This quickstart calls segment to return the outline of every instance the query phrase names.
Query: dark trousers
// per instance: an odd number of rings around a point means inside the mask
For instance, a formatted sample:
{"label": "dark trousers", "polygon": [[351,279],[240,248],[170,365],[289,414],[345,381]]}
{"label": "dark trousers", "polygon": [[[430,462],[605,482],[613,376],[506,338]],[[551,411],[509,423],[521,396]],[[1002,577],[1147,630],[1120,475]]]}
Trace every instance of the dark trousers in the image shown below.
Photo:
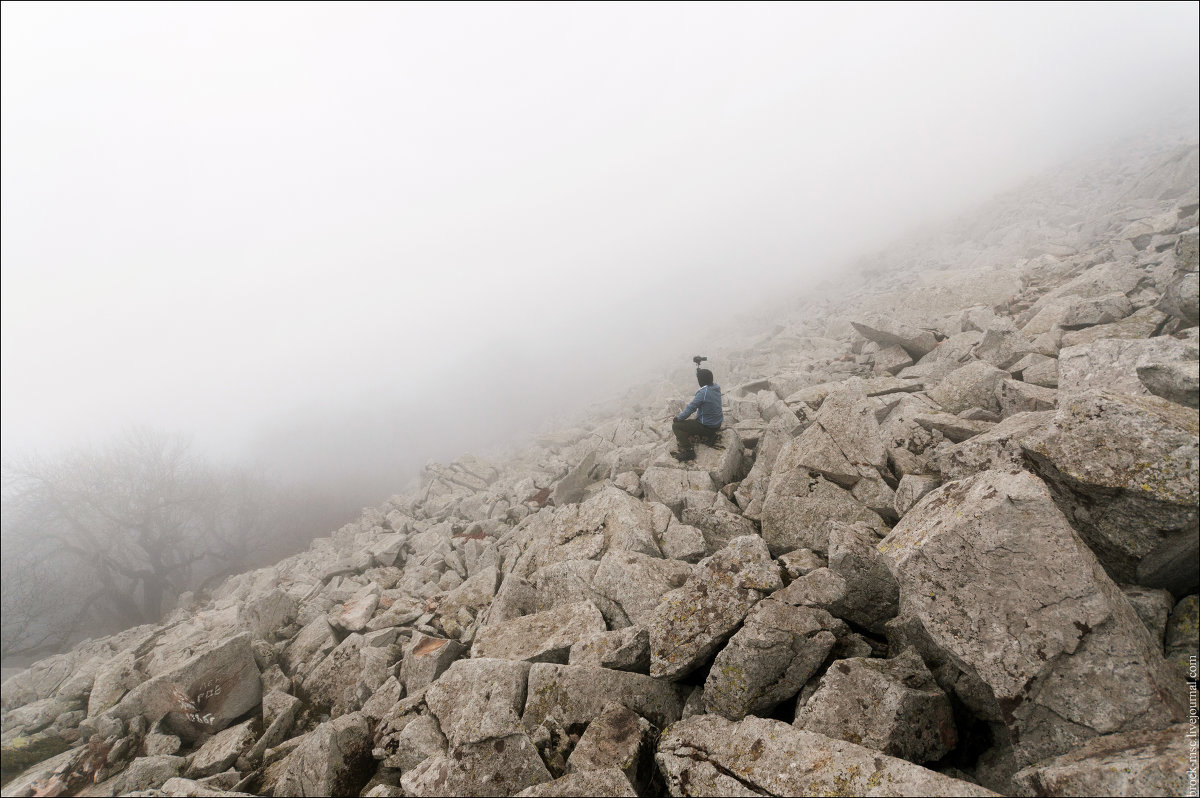
{"label": "dark trousers", "polygon": [[693,419],[687,419],[682,421],[675,419],[672,425],[672,430],[678,442],[678,451],[685,452],[693,450],[693,438],[697,438],[701,443],[712,444],[717,442],[719,428],[709,427]]}

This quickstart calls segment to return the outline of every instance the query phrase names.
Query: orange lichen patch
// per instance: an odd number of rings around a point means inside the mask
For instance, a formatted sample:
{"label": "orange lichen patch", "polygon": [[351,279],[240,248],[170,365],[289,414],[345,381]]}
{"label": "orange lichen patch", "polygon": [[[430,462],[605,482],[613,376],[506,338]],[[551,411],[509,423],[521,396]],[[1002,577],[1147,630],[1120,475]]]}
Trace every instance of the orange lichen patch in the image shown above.
{"label": "orange lichen patch", "polygon": [[462,533],[456,533],[451,536],[453,538],[468,540],[485,540],[490,537],[482,531],[474,531],[476,532]]}
{"label": "orange lichen patch", "polygon": [[419,643],[413,652],[413,656],[419,657],[427,655],[437,651],[447,644],[449,640],[443,639],[428,638]]}

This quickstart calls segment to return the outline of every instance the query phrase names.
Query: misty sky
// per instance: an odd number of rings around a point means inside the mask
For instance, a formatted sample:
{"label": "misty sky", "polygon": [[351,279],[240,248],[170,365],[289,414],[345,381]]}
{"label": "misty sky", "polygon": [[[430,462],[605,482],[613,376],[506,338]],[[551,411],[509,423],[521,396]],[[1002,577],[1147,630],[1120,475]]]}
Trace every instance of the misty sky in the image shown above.
{"label": "misty sky", "polygon": [[956,212],[1079,152],[1196,104],[1198,4],[1005,5],[565,4],[4,4],[2,24],[2,433],[4,454],[100,440],[136,422],[190,434],[205,451],[276,456],[340,469],[380,448],[397,463],[525,423],[576,396],[619,393],[634,367],[678,354],[682,364],[711,323],[828,275],[832,263],[881,245],[916,222]]}

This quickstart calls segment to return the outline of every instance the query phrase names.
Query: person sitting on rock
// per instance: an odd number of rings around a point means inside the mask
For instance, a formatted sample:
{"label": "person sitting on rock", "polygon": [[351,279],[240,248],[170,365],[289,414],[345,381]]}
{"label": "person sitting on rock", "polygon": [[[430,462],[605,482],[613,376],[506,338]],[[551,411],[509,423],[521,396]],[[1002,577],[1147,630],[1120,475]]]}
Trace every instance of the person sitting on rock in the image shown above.
{"label": "person sitting on rock", "polygon": [[[696,456],[692,441],[697,440],[710,445],[715,444],[723,421],[721,387],[713,383],[713,374],[709,369],[697,368],[696,375],[700,388],[693,399],[673,421],[672,430],[678,442],[677,450],[670,453],[680,462],[694,460]],[[695,421],[688,418],[694,413],[698,414]]]}

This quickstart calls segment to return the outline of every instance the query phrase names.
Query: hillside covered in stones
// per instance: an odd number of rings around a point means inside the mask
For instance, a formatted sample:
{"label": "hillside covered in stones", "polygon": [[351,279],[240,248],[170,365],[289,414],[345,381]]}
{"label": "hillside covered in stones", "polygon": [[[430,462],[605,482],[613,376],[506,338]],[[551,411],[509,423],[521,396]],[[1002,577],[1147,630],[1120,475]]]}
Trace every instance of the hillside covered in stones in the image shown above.
{"label": "hillside covered in stones", "polygon": [[711,358],[725,397],[725,426],[718,447],[698,446],[695,462],[675,461],[669,419],[696,388],[689,372],[643,387],[504,458],[428,465],[419,491],[397,496],[299,554],[193,597],[161,623],[86,642],[3,682],[3,795],[919,795],[1183,794],[1188,763],[1189,678],[1195,680],[1198,604],[1197,145],[1151,141],[1048,175],[951,226],[862,261],[856,275],[804,296]]}

